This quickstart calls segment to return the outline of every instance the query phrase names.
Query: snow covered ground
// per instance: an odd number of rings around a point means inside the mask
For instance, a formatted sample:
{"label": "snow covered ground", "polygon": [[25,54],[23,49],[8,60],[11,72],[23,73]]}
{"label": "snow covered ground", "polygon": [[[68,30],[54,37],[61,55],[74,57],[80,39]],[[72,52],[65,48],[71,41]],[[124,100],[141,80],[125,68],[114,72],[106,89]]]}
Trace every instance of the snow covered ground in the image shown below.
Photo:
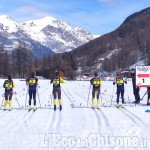
{"label": "snow covered ground", "polygon": [[[100,100],[102,97],[100,110],[91,110],[91,92],[87,108],[87,103],[90,85],[89,81],[66,81],[66,83],[61,85],[62,87],[62,103],[63,109],[60,113],[59,109],[55,112],[53,111],[52,98],[52,85],[49,84],[49,80],[39,80],[40,87],[39,90],[39,98],[37,97],[37,106],[39,107],[39,99],[40,100],[42,109],[38,109],[33,114],[33,111],[28,112],[27,107],[25,110],[26,94],[26,90],[25,81],[16,80],[14,80],[16,87],[14,90],[18,101],[22,108],[20,110],[14,95],[12,102],[12,107],[14,108],[11,112],[2,110],[3,106],[1,107],[0,114],[0,150],[49,150],[53,149],[62,150],[62,149],[69,150],[74,149],[99,150],[104,149],[113,150],[126,149],[130,150],[134,149],[139,150],[145,149],[150,150],[150,113],[146,113],[145,110],[150,108],[150,107],[146,106],[147,96],[143,100],[140,105],[134,105],[130,106],[128,95],[131,102],[135,100],[132,91],[132,84],[130,80],[125,89],[126,110],[121,109],[119,110],[112,106],[110,108],[111,97],[113,89],[112,81],[104,81],[101,90],[102,94]],[[2,87],[4,80],[0,79],[0,105],[2,103],[4,90]],[[145,94],[146,88],[141,88],[140,93],[141,97]],[[113,101],[113,105],[116,104],[116,95],[114,91]],[[72,108],[72,103],[74,104],[75,108]]]}

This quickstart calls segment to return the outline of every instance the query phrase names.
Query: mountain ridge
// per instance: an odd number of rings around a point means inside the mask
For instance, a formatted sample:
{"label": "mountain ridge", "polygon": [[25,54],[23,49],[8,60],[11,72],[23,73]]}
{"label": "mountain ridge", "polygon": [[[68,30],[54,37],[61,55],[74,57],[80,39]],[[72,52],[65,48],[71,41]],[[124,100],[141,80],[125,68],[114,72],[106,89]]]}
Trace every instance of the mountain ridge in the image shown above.
{"label": "mountain ridge", "polygon": [[67,54],[66,55],[66,56],[70,54],[74,57],[75,62],[77,62],[78,66],[81,70],[85,68],[93,68],[96,70],[105,70],[110,71],[114,70],[127,69],[135,63],[143,61],[146,65],[150,65],[150,12],[148,7],[147,9],[141,10],[139,14],[137,16],[133,15],[137,13],[135,13],[129,16],[130,20],[126,18],[126,22],[121,24],[117,29],[113,31],[95,39],[81,46],[80,46]]}
{"label": "mountain ridge", "polygon": [[[0,42],[5,49],[9,51],[10,51],[17,46],[17,41],[22,41],[26,43],[31,46],[32,49],[33,47],[33,53],[36,53],[36,57],[40,58],[43,56],[40,51],[45,51],[45,55],[49,55],[57,53],[61,53],[70,51],[79,46],[84,44],[89,41],[97,37],[95,36],[94,36],[87,31],[83,29],[78,27],[74,28],[71,26],[66,22],[58,20],[55,18],[50,16],[35,20],[30,20],[26,22],[22,23],[18,23],[8,15],[0,15],[0,33],[1,39],[0,37]],[[36,43],[39,45],[37,46],[36,46],[32,43]],[[39,55],[36,52],[37,47],[38,49]]]}

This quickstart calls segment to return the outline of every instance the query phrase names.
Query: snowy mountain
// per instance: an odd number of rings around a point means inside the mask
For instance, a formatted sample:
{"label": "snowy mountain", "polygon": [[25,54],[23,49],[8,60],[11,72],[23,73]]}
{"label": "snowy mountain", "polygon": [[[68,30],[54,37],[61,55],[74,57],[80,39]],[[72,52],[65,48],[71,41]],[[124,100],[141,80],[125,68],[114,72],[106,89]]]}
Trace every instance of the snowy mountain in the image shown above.
{"label": "snowy mountain", "polygon": [[14,21],[10,16],[6,15],[1,15],[0,18],[0,44],[7,50],[11,50],[17,46],[18,42],[18,41],[22,41],[26,43],[33,51],[34,55],[39,58],[43,56],[44,54],[49,55],[51,55],[59,52],[60,53],[66,52],[70,51],[79,46],[82,45],[95,38],[99,36],[94,36],[85,30],[81,28],[75,28],[71,27],[68,23],[61,21],[58,20],[52,17],[46,17],[41,19],[28,21],[20,24]]}
{"label": "snowy mountain", "polygon": [[32,20],[22,23],[21,25],[31,38],[39,42],[43,45],[53,50],[54,52],[58,53],[66,52],[70,51],[75,48],[86,43],[95,38],[95,36],[94,36],[85,30],[81,28],[78,27],[74,28],[67,23],[62,21],[60,21],[52,17],[47,17],[40,19],[36,20]]}
{"label": "snowy mountain", "polygon": [[31,48],[33,53],[34,57],[39,58],[44,54],[49,55],[56,54],[48,48],[44,46],[38,42],[32,39],[26,32],[21,25],[17,23],[10,17],[6,15],[1,15],[0,18],[0,43],[6,50],[10,51],[18,46],[18,41],[22,41],[26,43],[27,46]]}

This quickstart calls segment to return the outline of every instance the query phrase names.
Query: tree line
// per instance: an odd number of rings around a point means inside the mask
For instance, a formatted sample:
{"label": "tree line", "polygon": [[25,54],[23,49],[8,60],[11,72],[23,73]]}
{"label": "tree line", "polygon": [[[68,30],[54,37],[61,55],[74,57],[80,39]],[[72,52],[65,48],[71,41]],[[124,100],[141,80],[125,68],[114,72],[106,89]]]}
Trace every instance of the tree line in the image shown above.
{"label": "tree line", "polygon": [[9,73],[10,74],[14,77],[23,78],[24,78],[26,74],[31,72],[32,70],[32,52],[30,48],[26,46],[26,44],[22,42],[19,41],[18,44],[17,48],[15,48],[11,51],[9,51],[5,50],[1,45],[0,48],[0,77],[7,77]]}

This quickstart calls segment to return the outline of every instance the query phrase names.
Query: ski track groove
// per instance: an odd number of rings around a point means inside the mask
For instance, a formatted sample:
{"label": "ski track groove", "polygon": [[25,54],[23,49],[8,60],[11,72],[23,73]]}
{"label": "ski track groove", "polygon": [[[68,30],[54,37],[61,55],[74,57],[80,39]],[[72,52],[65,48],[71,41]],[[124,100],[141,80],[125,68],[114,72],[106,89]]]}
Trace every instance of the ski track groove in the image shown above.
{"label": "ski track groove", "polygon": [[29,122],[29,118],[34,114],[32,113],[36,113],[31,111],[33,110],[29,111],[31,112],[27,112],[25,116],[26,116],[22,121],[21,119],[19,123],[18,124],[18,128],[21,128],[23,124],[25,124],[28,120]]}
{"label": "ski track groove", "polygon": [[129,118],[134,124],[135,125],[140,127],[144,127],[147,128],[147,132],[150,133],[149,128],[150,126],[149,126],[145,123],[138,117],[132,113],[128,110],[121,110],[122,114],[123,114]]}
{"label": "ski track groove", "polygon": [[50,122],[50,124],[48,130],[48,132],[49,130],[51,134],[53,130],[53,125],[55,121],[56,117],[56,112],[53,111],[52,114],[52,118]]}
{"label": "ski track groove", "polygon": [[126,109],[126,113],[128,113],[131,117],[132,115],[132,119],[134,116],[135,120],[136,120],[142,125],[148,128],[150,127],[150,126],[149,126],[139,117],[134,114],[130,111]]}
{"label": "ski track groove", "polygon": [[[9,136],[10,132],[16,124],[16,120],[14,123],[8,125],[10,126],[7,126],[8,130],[8,134]],[[29,113],[27,111],[26,113],[22,115],[22,116],[17,119],[18,124],[19,124],[22,119]],[[20,126],[18,126],[18,127],[19,127]]]}
{"label": "ski track groove", "polygon": [[60,128],[62,120],[62,114],[59,110],[58,115],[58,120],[56,125],[56,129],[59,130],[56,132],[61,133],[60,130]]}
{"label": "ski track groove", "polygon": [[7,109],[6,111],[2,111],[2,113],[0,113],[1,114],[0,117],[2,117],[6,115],[9,111]]}

